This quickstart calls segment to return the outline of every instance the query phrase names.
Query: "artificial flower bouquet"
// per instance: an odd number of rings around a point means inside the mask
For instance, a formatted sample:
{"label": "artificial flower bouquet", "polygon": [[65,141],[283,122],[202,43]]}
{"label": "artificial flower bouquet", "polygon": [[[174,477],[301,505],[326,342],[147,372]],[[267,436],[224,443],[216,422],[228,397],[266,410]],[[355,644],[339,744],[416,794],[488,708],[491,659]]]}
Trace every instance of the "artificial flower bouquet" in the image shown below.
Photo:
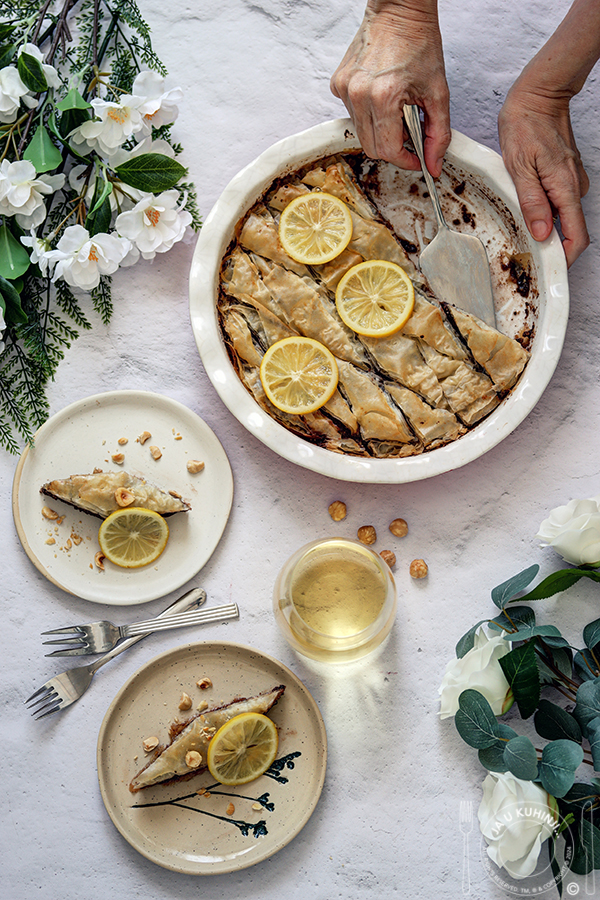
{"label": "artificial flower bouquet", "polygon": [[[517,880],[533,875],[543,846],[547,844],[553,880],[560,892],[565,869],[584,875],[600,867],[600,777],[582,781],[577,773],[582,763],[600,773],[600,618],[588,623],[583,630],[583,648],[573,647],[554,624],[538,624],[531,602],[554,596],[584,578],[600,583],[600,496],[590,500],[574,501],[553,511],[540,527],[537,537],[544,546],[551,546],[573,567],[557,570],[528,591],[540,568],[532,566],[492,590],[492,599],[501,614],[477,623],[457,642],[455,659],[448,663],[440,688],[441,718],[453,717],[462,740],[478,751],[479,761],[488,772],[483,784],[483,798],[478,815],[489,858]],[[518,734],[514,703],[527,733]],[[562,866],[557,859],[556,844],[563,839]],[[512,709],[509,722],[504,717]]]}
{"label": "artificial flower bouquet", "polygon": [[[168,251],[190,229],[200,227],[193,186],[185,183],[186,170],[176,158],[183,149],[172,141],[171,132],[183,91],[165,87],[166,70],[152,49],[149,30],[134,0],[45,0],[0,0],[0,338],[0,443],[11,452],[19,452],[15,432],[27,441],[48,415],[45,387],[80,328],[90,329],[89,306],[107,323],[112,313],[111,276],[120,268]],[[89,292],[87,307],[80,291]]]}

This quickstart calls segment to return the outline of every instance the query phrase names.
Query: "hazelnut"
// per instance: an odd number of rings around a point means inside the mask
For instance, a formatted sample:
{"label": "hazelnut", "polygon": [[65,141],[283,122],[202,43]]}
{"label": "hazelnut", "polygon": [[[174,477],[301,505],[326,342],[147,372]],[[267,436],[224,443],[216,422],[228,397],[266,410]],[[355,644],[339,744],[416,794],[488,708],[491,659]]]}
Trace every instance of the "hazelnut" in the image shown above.
{"label": "hazelnut", "polygon": [[143,747],[146,752],[150,752],[156,748],[159,743],[159,739],[155,735],[150,737],[146,738],[142,741]]}
{"label": "hazelnut", "polygon": [[401,518],[396,518],[390,523],[389,528],[391,533],[398,537],[404,537],[408,532],[408,526],[405,520]]}
{"label": "hazelnut", "polygon": [[376,543],[377,538],[376,529],[371,525],[366,525],[368,526],[363,526],[358,529],[357,534],[358,540],[363,543],[368,545]]}
{"label": "hazelnut", "polygon": [[151,439],[151,433],[147,431],[143,431],[139,436],[137,439],[137,443],[138,441],[142,446],[150,437]]}
{"label": "hazelnut", "polygon": [[235,807],[233,803],[231,802],[230,802],[227,807],[226,811],[226,815],[231,816],[233,815],[235,811]]}
{"label": "hazelnut", "polygon": [[201,765],[202,761],[202,757],[199,751],[191,750],[186,753],[185,760],[186,766],[191,769],[197,768]]}
{"label": "hazelnut", "polygon": [[128,438],[124,437],[122,437],[117,440],[118,445],[122,446],[127,444],[128,442]]}
{"label": "hazelnut", "polygon": [[150,449],[150,453],[153,458],[153,459],[157,460],[161,458],[162,457],[162,453],[158,446],[154,445],[151,445],[149,449]]}
{"label": "hazelnut", "polygon": [[120,487],[115,490],[114,494],[115,500],[119,507],[126,507],[130,505],[134,502],[135,498],[134,493],[124,487]]}
{"label": "hazelnut", "polygon": [[202,461],[196,460],[188,460],[186,465],[187,471],[191,474],[196,474],[204,470],[206,464]]}
{"label": "hazelnut", "polygon": [[206,700],[202,700],[196,707],[197,711],[202,712],[208,708],[209,706],[208,702]]}
{"label": "hazelnut", "polygon": [[51,536],[45,542],[45,544],[52,545],[56,543],[55,538]]}
{"label": "hazelnut", "polygon": [[182,693],[178,708],[181,710],[185,710],[190,709],[192,705],[192,701],[190,696],[187,693],[183,692]]}
{"label": "hazelnut", "polygon": [[117,453],[111,454],[111,458],[113,462],[114,463],[118,465],[122,465],[124,462],[125,457],[123,453],[119,452]]}
{"label": "hazelnut", "polygon": [[45,506],[40,510],[43,517],[49,520],[56,520],[59,518],[59,514],[54,510],[49,507]]}
{"label": "hazelnut", "polygon": [[381,558],[387,563],[391,569],[396,563],[396,556],[392,551],[388,550],[381,550],[380,553]]}
{"label": "hazelnut", "polygon": [[409,570],[411,577],[418,579],[426,577],[428,574],[428,567],[423,559],[414,559],[410,565]]}
{"label": "hazelnut", "polygon": [[202,690],[205,690],[212,687],[212,683],[211,679],[205,676],[196,682],[196,686]]}
{"label": "hazelnut", "polygon": [[262,806],[261,804],[256,802],[257,803],[253,803],[251,808],[255,811],[261,811],[263,807]]}
{"label": "hazelnut", "polygon": [[346,504],[343,502],[338,500],[331,503],[328,508],[328,511],[333,521],[339,521],[343,520],[346,516],[347,512]]}
{"label": "hazelnut", "polygon": [[96,567],[100,570],[104,570],[104,563],[105,555],[99,550],[95,555],[94,560]]}
{"label": "hazelnut", "polygon": [[72,532],[70,536],[71,539],[74,545],[78,546],[82,541],[83,539],[81,536],[74,532]]}

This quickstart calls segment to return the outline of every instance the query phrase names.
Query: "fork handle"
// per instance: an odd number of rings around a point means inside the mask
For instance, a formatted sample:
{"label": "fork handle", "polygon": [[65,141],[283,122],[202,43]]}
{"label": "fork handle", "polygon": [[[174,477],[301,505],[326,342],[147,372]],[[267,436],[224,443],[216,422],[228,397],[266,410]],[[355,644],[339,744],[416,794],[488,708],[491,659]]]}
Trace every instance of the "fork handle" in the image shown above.
{"label": "fork handle", "polygon": [[424,156],[424,149],[419,107],[415,105],[405,104],[403,110],[404,119],[417,155],[419,159],[426,184],[432,203],[438,228],[448,228],[442,210],[436,186],[434,180],[426,166]]}
{"label": "fork handle", "polygon": [[223,617],[231,617],[239,615],[238,605],[234,603],[223,606],[210,608],[198,611],[192,611],[166,616],[162,619],[156,619],[148,620],[122,627],[123,634],[127,637],[139,634],[152,633],[204,622],[216,621]]}
{"label": "fork handle", "polygon": [[[202,605],[206,599],[206,594],[204,590],[199,588],[194,588],[182,596],[156,617],[158,619],[164,618],[175,614],[184,612],[198,607]],[[146,632],[138,636],[129,638],[123,641],[116,647],[97,659],[90,668],[92,675],[103,665],[139,641],[148,636],[150,632]]]}

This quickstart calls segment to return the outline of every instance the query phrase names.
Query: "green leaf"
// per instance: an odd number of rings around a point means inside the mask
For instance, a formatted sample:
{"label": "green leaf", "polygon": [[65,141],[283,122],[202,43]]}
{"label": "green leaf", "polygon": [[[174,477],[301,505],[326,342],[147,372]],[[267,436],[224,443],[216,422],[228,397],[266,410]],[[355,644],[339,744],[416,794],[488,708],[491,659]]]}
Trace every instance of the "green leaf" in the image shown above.
{"label": "green leaf", "polygon": [[577,874],[586,875],[594,869],[600,868],[600,830],[586,818],[582,817],[576,830],[576,834],[573,857],[569,864],[569,868]]}
{"label": "green leaf", "polygon": [[23,158],[33,163],[37,173],[41,173],[50,171],[58,167],[62,162],[62,156],[61,152],[52,141],[48,132],[42,123],[36,130],[29,144],[23,154]]}
{"label": "green leaf", "polygon": [[[555,668],[567,678],[571,678],[573,673],[573,664],[572,653],[570,649],[556,648],[550,648],[551,661]],[[544,656],[540,655],[540,648],[536,648],[538,653],[537,662],[540,679],[541,684],[555,684],[557,681],[557,673],[553,671],[547,658],[547,652],[544,650]]]}
{"label": "green leaf", "polygon": [[538,762],[535,748],[530,739],[523,735],[518,735],[507,743],[504,750],[504,760],[509,771],[516,777],[522,780],[531,781],[537,778],[538,770]]}
{"label": "green leaf", "polygon": [[47,90],[48,84],[41,63],[34,57],[24,52],[19,55],[17,65],[18,73],[28,90],[34,93],[39,93]]}
{"label": "green leaf", "polygon": [[[520,627],[516,633],[505,635],[506,640],[521,641],[529,640],[533,637],[539,636],[544,638],[546,643],[550,646],[569,646],[569,643],[562,636],[558,628],[552,625],[543,625],[541,626],[535,625],[530,627],[526,626]],[[556,641],[552,644],[550,640],[546,640],[547,637]]]}
{"label": "green leaf", "polygon": [[25,248],[14,236],[7,225],[5,224],[0,227],[0,276],[9,279],[15,279],[26,272],[30,265],[30,258]]}
{"label": "green leaf", "polygon": [[473,648],[475,635],[478,628],[488,620],[480,620],[477,624],[472,627],[468,632],[463,635],[457,643],[455,650],[457,658],[462,658]]}
{"label": "green leaf", "polygon": [[587,723],[586,734],[590,747],[595,772],[596,771],[600,771],[600,717],[595,717]]}
{"label": "green leaf", "polygon": [[479,750],[478,755],[481,765],[489,771],[504,772],[508,770],[504,757],[504,750],[510,740],[516,737],[517,733],[509,726],[501,722],[497,722],[496,729],[497,739],[495,743],[488,747]]}
{"label": "green leaf", "polygon": [[108,232],[112,218],[112,211],[110,203],[110,195],[112,192],[112,183],[98,178],[95,183],[94,193],[90,209],[86,219],[86,227],[91,236],[103,232]]}
{"label": "green leaf", "polygon": [[85,156],[76,149],[71,146],[66,139],[66,136],[61,133],[56,124],[55,114],[54,109],[48,118],[47,123],[49,129],[52,134],[54,134],[63,145],[68,148],[69,152],[76,158],[86,165],[90,164],[89,156]]}
{"label": "green leaf", "polygon": [[0,47],[0,69],[10,65],[16,53],[18,48],[17,44],[8,44]]}
{"label": "green leaf", "polygon": [[115,171],[117,175],[123,182],[143,191],[156,194],[173,188],[188,171],[175,160],[163,154],[149,153],[137,156],[116,167]]}
{"label": "green leaf", "polygon": [[534,610],[527,606],[516,606],[511,608],[508,614],[504,611],[498,616],[491,621],[489,627],[494,630],[506,630],[511,631],[515,625],[517,627],[531,627],[535,625],[535,614]]}
{"label": "green leaf", "polygon": [[497,739],[497,720],[486,698],[477,691],[469,689],[462,692],[459,698],[459,708],[455,716],[455,725],[461,737],[468,745],[477,749],[484,749],[493,745]]}
{"label": "green leaf", "polygon": [[581,782],[575,782],[573,786],[561,800],[561,810],[567,803],[574,811],[578,812],[583,808],[589,807],[590,803],[598,798],[598,790],[589,784]]}
{"label": "green leaf", "polygon": [[539,570],[539,565],[535,564],[509,579],[493,589],[491,593],[492,600],[497,607],[501,609],[527,587],[535,577]]}
{"label": "green leaf", "polygon": [[0,23],[0,41],[3,41],[10,37],[14,31],[14,26],[10,23]]}
{"label": "green leaf", "polygon": [[566,739],[581,742],[582,736],[581,729],[576,719],[564,709],[546,699],[540,699],[534,718],[535,729],[540,736],[548,740]]}
{"label": "green leaf", "polygon": [[18,292],[12,283],[0,275],[0,293],[5,321],[7,325],[24,324],[29,320],[21,305],[21,298]]}
{"label": "green leaf", "polygon": [[593,680],[585,682],[579,686],[576,697],[576,703],[573,713],[581,728],[585,736],[588,722],[600,715],[600,677]]}
{"label": "green leaf", "polygon": [[64,98],[60,102],[56,104],[56,107],[62,114],[59,121],[58,128],[60,135],[64,138],[72,131],[86,121],[90,120],[92,116],[90,112],[91,106],[76,89],[71,89]]}
{"label": "green leaf", "polygon": [[534,640],[512,649],[507,655],[499,659],[500,665],[511,687],[522,717],[527,718],[532,715],[537,707],[540,696],[540,680],[536,657]]}
{"label": "green leaf", "polygon": [[74,88],[73,88],[68,91],[65,97],[56,104],[57,109],[62,112],[73,109],[88,110],[92,108],[91,104]]}
{"label": "green leaf", "polygon": [[583,760],[583,750],[580,744],[567,740],[556,740],[546,745],[542,752],[542,758],[539,764],[539,778],[545,790],[553,796],[559,798],[564,797],[574,784],[576,770]]}
{"label": "green leaf", "polygon": [[600,619],[596,619],[584,627],[583,632],[583,638],[587,648],[594,649],[600,642]]}
{"label": "green leaf", "polygon": [[596,662],[587,647],[576,653],[574,659],[574,664],[580,678],[584,681],[589,681],[593,680],[599,676],[598,667]]}
{"label": "green leaf", "polygon": [[569,588],[583,577],[587,577],[594,581],[600,582],[600,574],[594,570],[588,570],[580,568],[573,568],[560,570],[548,576],[530,592],[519,599],[528,602],[541,599],[545,599],[550,597]]}

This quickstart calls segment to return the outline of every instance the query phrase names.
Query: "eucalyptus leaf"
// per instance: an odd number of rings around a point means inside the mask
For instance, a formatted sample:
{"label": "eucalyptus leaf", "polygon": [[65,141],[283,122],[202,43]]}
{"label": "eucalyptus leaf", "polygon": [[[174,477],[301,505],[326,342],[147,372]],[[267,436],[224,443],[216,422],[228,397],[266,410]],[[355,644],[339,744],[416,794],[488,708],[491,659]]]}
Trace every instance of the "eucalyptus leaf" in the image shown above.
{"label": "eucalyptus leaf", "polygon": [[600,642],[600,619],[597,619],[586,625],[583,630],[583,638],[587,648],[594,649]]}
{"label": "eucalyptus leaf", "polygon": [[528,587],[539,571],[539,565],[536,564],[531,566],[494,588],[491,593],[492,600],[497,607],[501,609],[517,595]]}
{"label": "eucalyptus leaf", "polygon": [[23,154],[23,158],[30,161],[34,166],[37,173],[47,172],[57,168],[62,163],[62,156],[61,152],[52,141],[48,132],[44,125],[40,124],[36,130],[31,140]]}
{"label": "eucalyptus leaf", "polygon": [[588,570],[580,568],[573,568],[560,570],[546,577],[535,589],[518,599],[529,602],[541,599],[545,599],[566,590],[577,582],[583,577],[587,577],[595,581],[600,582],[600,573],[594,570]]}
{"label": "eucalyptus leaf", "polygon": [[484,749],[493,745],[497,739],[497,720],[486,698],[477,691],[469,689],[462,692],[459,698],[459,708],[455,715],[455,725],[461,737],[468,745],[478,749]]}
{"label": "eucalyptus leaf", "polygon": [[495,743],[488,747],[479,750],[478,755],[481,765],[489,771],[500,772],[504,772],[508,771],[508,767],[504,759],[504,750],[510,740],[517,737],[517,733],[509,726],[501,722],[497,722],[495,731],[497,735],[497,739]]}
{"label": "eucalyptus leaf", "polygon": [[558,628],[552,625],[536,625],[532,626],[527,626],[519,627],[518,631],[510,635],[505,635],[505,639],[516,641],[524,641],[536,636],[540,636],[545,638],[558,638],[562,642],[559,646],[569,646],[568,642],[563,638]]}
{"label": "eucalyptus leaf", "polygon": [[514,627],[531,627],[535,625],[535,612],[531,607],[525,606],[516,606],[511,608],[509,613],[504,611],[490,622],[489,627],[494,630],[512,631]]}
{"label": "eucalyptus leaf", "polygon": [[600,677],[593,680],[584,682],[579,686],[576,697],[576,704],[573,713],[585,735],[588,722],[600,715]]}
{"label": "eucalyptus leaf", "polygon": [[580,742],[582,738],[581,728],[574,716],[559,706],[546,699],[540,699],[534,718],[535,729],[540,736],[548,740],[566,739]]}
{"label": "eucalyptus leaf", "polygon": [[163,154],[149,153],[134,157],[116,167],[115,171],[117,175],[123,182],[143,191],[156,194],[173,188],[187,173],[187,169],[175,160]]}
{"label": "eucalyptus leaf", "polygon": [[28,90],[34,93],[40,93],[47,90],[48,86],[47,80],[41,64],[38,59],[23,51],[18,58],[17,65],[18,72],[21,79]]}
{"label": "eucalyptus leaf", "polygon": [[523,735],[518,735],[507,743],[505,747],[503,756],[508,769],[514,776],[522,780],[531,781],[536,779],[538,774],[538,763],[536,751],[530,739]]}
{"label": "eucalyptus leaf", "polygon": [[21,297],[13,284],[5,278],[0,275],[0,293],[5,321],[7,325],[20,324],[24,324],[29,320],[21,305]]}
{"label": "eucalyptus leaf", "polygon": [[587,647],[576,653],[574,659],[574,665],[580,678],[584,681],[591,681],[599,677],[598,666]]}
{"label": "eucalyptus leaf", "polygon": [[455,651],[457,658],[462,658],[473,648],[475,636],[478,628],[488,620],[481,620],[469,630],[469,631],[460,638],[456,645]]}
{"label": "eucalyptus leaf", "polygon": [[18,48],[17,44],[6,44],[0,47],[0,69],[9,66],[12,62],[16,53]]}
{"label": "eucalyptus leaf", "polygon": [[580,744],[569,740],[557,740],[548,744],[543,748],[541,761],[538,766],[539,778],[545,790],[556,798],[564,797],[574,784],[576,770],[583,760],[583,749]]}
{"label": "eucalyptus leaf", "polygon": [[582,817],[577,824],[576,833],[573,849],[573,857],[568,865],[572,872],[582,875],[587,875],[594,869],[600,868],[600,830],[586,818]]}
{"label": "eucalyptus leaf", "polygon": [[588,722],[586,728],[586,734],[590,747],[595,772],[596,771],[600,771],[600,717],[595,717]]}
{"label": "eucalyptus leaf", "polygon": [[536,657],[535,646],[533,640],[512,649],[509,653],[498,660],[512,691],[522,717],[526,719],[534,713],[540,698],[540,680]]}
{"label": "eucalyptus leaf", "polygon": [[0,276],[9,279],[15,279],[24,274],[30,266],[30,258],[25,248],[14,236],[7,225],[0,226]]}
{"label": "eucalyptus leaf", "polygon": [[[551,660],[553,666],[567,678],[571,678],[573,673],[573,657],[570,649],[556,648],[550,648]],[[549,661],[546,657],[546,652],[544,652],[544,656],[540,656],[541,650],[537,648],[537,663],[541,684],[555,684],[557,681],[557,674],[552,668]]]}
{"label": "eucalyptus leaf", "polygon": [[580,782],[575,782],[572,787],[561,800],[561,809],[564,808],[564,804],[568,804],[574,811],[579,812],[583,809],[589,806],[591,802],[596,800],[598,795],[598,790],[588,783]]}

